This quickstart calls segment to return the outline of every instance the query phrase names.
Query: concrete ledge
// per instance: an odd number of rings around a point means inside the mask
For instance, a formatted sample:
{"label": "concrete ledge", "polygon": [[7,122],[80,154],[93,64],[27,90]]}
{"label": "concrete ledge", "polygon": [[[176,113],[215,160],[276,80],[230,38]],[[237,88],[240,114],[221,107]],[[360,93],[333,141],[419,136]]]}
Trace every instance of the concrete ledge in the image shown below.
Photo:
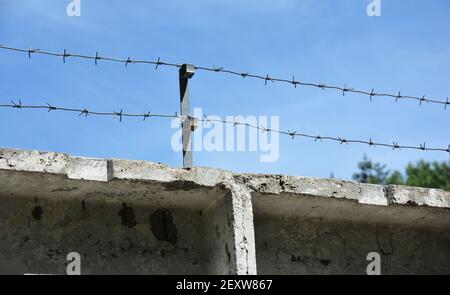
{"label": "concrete ledge", "polygon": [[450,192],[442,190],[392,185],[387,186],[357,183],[358,182],[330,179],[325,179],[279,175],[245,174],[234,174],[237,180],[245,184],[254,192],[265,194],[283,195],[287,194],[352,200],[362,204],[387,206],[393,204],[425,206],[444,208],[450,208]]}
{"label": "concrete ledge", "polygon": [[196,167],[188,170],[172,168],[165,165],[142,161],[136,161],[113,159],[109,160],[78,157],[74,157],[61,153],[32,151],[9,149],[0,149],[0,169],[27,172],[36,172],[65,175],[70,179],[101,181],[107,181],[113,179],[124,179],[141,181],[152,180],[150,181],[169,182],[179,180],[188,181],[205,186],[214,186],[227,181],[235,181],[243,184],[253,192],[272,194],[292,194],[332,198],[339,198],[357,201],[361,204],[380,205],[388,205],[392,204],[426,206],[444,208],[450,208],[450,192],[441,190],[393,185],[383,186],[379,185],[363,184],[351,181],[279,175],[245,174],[236,174],[218,169]]}
{"label": "concrete ledge", "polygon": [[426,206],[444,208],[450,208],[450,193],[442,190],[412,187],[393,185],[388,185],[387,188],[387,196],[390,204],[411,205]]}
{"label": "concrete ledge", "polygon": [[94,159],[78,157],[68,157],[67,169],[66,173],[68,178],[71,179],[89,180],[98,181],[109,181],[108,165],[108,161],[100,159]]}
{"label": "concrete ledge", "polygon": [[0,169],[20,171],[49,173],[62,174],[66,173],[69,157],[67,154],[48,152],[30,151],[7,149],[0,149]]}
{"label": "concrete ledge", "polygon": [[[423,273],[450,273],[448,244],[450,228],[450,192],[433,189],[362,184],[350,181],[278,175],[238,174],[216,169],[199,167],[183,169],[142,161],[82,158],[60,153],[5,149],[0,149],[0,263],[4,266],[0,273],[62,273],[65,251],[78,249],[85,256],[84,273],[121,273],[244,274],[269,273],[364,273],[365,251],[381,251],[390,264],[386,266],[385,273]],[[393,244],[396,250],[394,255],[389,250]],[[406,249],[398,250],[401,244]],[[321,238],[325,234],[331,238]]]}

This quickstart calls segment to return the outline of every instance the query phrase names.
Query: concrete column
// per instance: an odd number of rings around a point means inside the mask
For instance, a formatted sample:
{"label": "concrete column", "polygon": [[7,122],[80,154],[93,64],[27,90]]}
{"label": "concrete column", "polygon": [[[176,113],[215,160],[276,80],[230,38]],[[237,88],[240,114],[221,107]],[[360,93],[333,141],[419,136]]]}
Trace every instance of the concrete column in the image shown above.
{"label": "concrete column", "polygon": [[255,247],[255,239],[253,221],[253,211],[250,190],[241,184],[234,183],[229,186],[230,192],[228,200],[228,209],[231,213],[232,218],[233,238],[233,247],[232,251],[235,261],[235,273],[239,275],[257,275]]}

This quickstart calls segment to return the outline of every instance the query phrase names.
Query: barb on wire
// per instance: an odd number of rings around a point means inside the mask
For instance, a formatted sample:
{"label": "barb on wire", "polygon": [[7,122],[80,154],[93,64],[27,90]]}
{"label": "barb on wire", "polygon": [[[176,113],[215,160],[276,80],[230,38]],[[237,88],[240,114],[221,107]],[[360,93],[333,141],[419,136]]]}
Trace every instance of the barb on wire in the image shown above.
{"label": "barb on wire", "polygon": [[425,95],[420,99],[420,101],[419,105],[422,106],[422,103],[425,102],[426,102]]}
{"label": "barb on wire", "polygon": [[16,108],[22,108],[22,103],[20,99],[18,104],[16,103],[12,100],[11,99],[11,103],[14,105],[11,107]]}
{"label": "barb on wire", "polygon": [[296,131],[290,132],[292,131],[288,130],[289,135],[293,140],[297,134],[297,132]]}
{"label": "barb on wire", "polygon": [[267,74],[265,78],[265,85],[267,85],[267,81],[271,81],[273,79],[270,78],[268,74]]}
{"label": "barb on wire", "polygon": [[56,110],[56,107],[53,106],[48,103],[47,102],[47,107],[46,107],[48,110],[49,113],[51,110]]}
{"label": "barb on wire", "polygon": [[62,55],[63,59],[63,63],[66,63],[66,57],[69,57],[71,55],[67,53],[66,49],[64,49],[63,56]]}
{"label": "barb on wire", "polygon": [[131,63],[135,63],[129,58],[131,57],[128,57],[125,63],[126,68],[128,64]]}
{"label": "barb on wire", "polygon": [[83,115],[84,114],[86,118],[89,114],[89,112],[86,108],[80,112],[79,116]]}
{"label": "barb on wire", "polygon": [[114,110],[115,115],[119,118],[119,122],[122,122],[123,113],[123,109],[121,109],[120,112],[115,112]]}
{"label": "barb on wire", "polygon": [[145,119],[148,118],[149,118],[151,113],[149,110],[148,112],[143,114],[143,121],[147,120]]}
{"label": "barb on wire", "polygon": [[294,86],[294,88],[297,88],[297,84],[299,84],[299,82],[295,80],[295,76],[293,74],[292,79],[292,83]]}
{"label": "barb on wire", "polygon": [[27,50],[29,59],[31,59],[31,54],[39,51],[39,49],[33,49],[31,48]]}
{"label": "barb on wire", "polygon": [[160,60],[160,57],[158,57],[158,60],[157,58],[155,69],[157,70],[160,64],[161,65],[162,64]]}
{"label": "barb on wire", "polygon": [[402,98],[400,90],[398,94],[396,97],[396,98],[395,102],[399,102],[397,101]]}
{"label": "barb on wire", "polygon": [[94,60],[96,67],[98,64],[98,60],[99,60],[102,58],[100,57],[98,52],[96,52],[95,60]]}
{"label": "barb on wire", "polygon": [[[270,76],[269,74],[263,75],[252,74],[248,72],[241,72],[230,70],[215,66],[211,67],[195,66],[195,70],[200,70],[212,72],[221,73],[239,76],[243,78],[249,77],[250,78],[263,80],[266,86],[268,81],[290,84],[297,88],[297,86],[313,87],[318,88],[323,90],[328,89],[342,92],[345,97],[345,93],[351,93],[365,95],[369,96],[370,100],[375,97],[388,97],[393,98],[397,103],[400,99],[407,100],[405,99],[418,101],[421,105],[425,103],[442,104],[446,110],[450,103],[449,101],[426,98],[425,94],[423,97],[401,95],[400,90],[398,94],[380,93],[373,90],[369,91],[348,88],[346,84],[344,87],[329,85],[322,83],[311,83],[292,79],[278,78]],[[64,62],[65,62],[66,57],[94,60],[96,66],[99,59],[107,61],[122,63],[127,67],[129,63],[138,64],[153,64],[157,70],[159,66],[175,67],[180,68],[181,64],[176,63],[162,62],[159,57],[156,61],[146,60],[131,60],[131,58],[123,59],[107,57],[100,57],[97,52],[95,56],[76,54],[69,54],[65,49],[63,53],[45,51],[38,49],[22,49],[4,45],[0,45],[0,49],[26,53],[30,59],[32,54],[40,54],[58,57],[62,57]]]}
{"label": "barb on wire", "polygon": [[209,119],[207,114],[206,116],[205,112],[203,115],[204,121],[206,124],[206,126],[210,126],[211,125],[211,121]]}
{"label": "barb on wire", "polygon": [[342,138],[338,137],[338,138],[340,142],[340,144],[344,144],[344,143],[348,144],[348,141],[344,138]]}
{"label": "barb on wire", "polygon": [[369,93],[370,102],[372,102],[372,99],[375,94],[374,91],[373,87],[370,94]]}

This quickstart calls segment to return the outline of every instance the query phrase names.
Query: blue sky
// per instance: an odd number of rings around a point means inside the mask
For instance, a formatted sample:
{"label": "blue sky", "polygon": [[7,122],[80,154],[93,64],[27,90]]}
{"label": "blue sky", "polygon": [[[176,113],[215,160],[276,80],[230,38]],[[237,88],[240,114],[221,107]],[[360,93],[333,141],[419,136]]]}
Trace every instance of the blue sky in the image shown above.
{"label": "blue sky", "polygon": [[[450,2],[446,0],[408,1],[382,0],[381,17],[368,17],[366,13],[367,0],[333,0],[311,1],[278,0],[155,1],[81,0],[81,17],[67,17],[65,0],[0,0],[0,44],[62,52],[65,48],[70,52],[94,55],[96,51],[105,56],[169,61],[219,67],[289,78],[293,75],[299,80],[365,89],[419,96],[446,100],[450,93]],[[376,98],[370,103],[368,97],[354,94],[343,95],[338,92],[270,83],[214,73],[198,72],[191,82],[192,107],[202,107],[205,113],[217,115],[256,115],[280,116],[280,128],[316,134],[416,145],[425,141],[427,146],[447,147],[449,143],[449,111],[438,105],[422,105],[412,101],[393,102],[390,98]],[[176,69],[143,65],[124,66],[120,64],[100,62],[96,68],[92,62],[68,60],[64,65],[61,59],[39,55],[29,60],[26,55],[1,50],[0,55],[0,103],[8,103],[11,98],[30,104],[49,104],[109,111],[122,109],[132,112],[174,113],[179,110],[178,73]],[[1,146],[6,147],[64,152],[82,156],[147,160],[177,166],[183,164],[180,153],[173,151],[169,142],[174,131],[166,119],[141,120],[127,119],[120,123],[112,118],[80,117],[75,114],[39,111],[0,109]],[[364,154],[395,169],[402,169],[409,163],[420,159],[446,161],[450,155],[440,152],[402,151],[354,145],[341,145],[332,142],[320,143],[300,138],[294,139],[280,137],[280,159],[273,163],[260,163],[258,152],[199,152],[194,154],[194,165],[214,167],[240,172],[278,173],[308,176],[327,177],[332,173],[338,178],[350,178]]]}

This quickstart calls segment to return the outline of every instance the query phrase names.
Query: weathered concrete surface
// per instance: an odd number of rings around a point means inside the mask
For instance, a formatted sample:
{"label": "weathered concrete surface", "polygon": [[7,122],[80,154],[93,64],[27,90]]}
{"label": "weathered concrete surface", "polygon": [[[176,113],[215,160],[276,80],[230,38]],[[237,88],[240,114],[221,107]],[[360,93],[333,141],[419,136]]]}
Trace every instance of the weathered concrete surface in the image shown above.
{"label": "weathered concrete surface", "polygon": [[218,274],[256,274],[254,235],[249,194],[242,194],[238,186],[234,185],[234,179],[232,174],[218,170],[195,168],[189,170],[175,169],[162,165],[139,161],[91,159],[72,157],[63,154],[2,149],[0,155],[0,273],[65,273],[65,255],[74,250],[82,255],[82,270],[84,274],[106,273],[195,274],[205,273]]}
{"label": "weathered concrete surface", "polygon": [[385,186],[362,184],[349,181],[340,181],[299,177],[256,175],[245,175],[237,177],[252,190],[258,274],[366,274],[367,254],[374,251],[381,255],[382,274],[450,274],[450,193],[441,190],[395,186]]}
{"label": "weathered concrete surface", "polygon": [[233,174],[222,170],[205,168],[175,169],[163,165],[140,161],[93,159],[74,157],[59,153],[0,149],[0,273],[65,273],[65,259],[68,252],[76,251],[82,255],[82,274],[257,274],[298,274],[364,274],[367,266],[366,255],[374,250],[382,256],[382,273],[437,273],[450,274],[450,193],[439,190],[393,186],[377,186],[345,181],[276,175]]}

